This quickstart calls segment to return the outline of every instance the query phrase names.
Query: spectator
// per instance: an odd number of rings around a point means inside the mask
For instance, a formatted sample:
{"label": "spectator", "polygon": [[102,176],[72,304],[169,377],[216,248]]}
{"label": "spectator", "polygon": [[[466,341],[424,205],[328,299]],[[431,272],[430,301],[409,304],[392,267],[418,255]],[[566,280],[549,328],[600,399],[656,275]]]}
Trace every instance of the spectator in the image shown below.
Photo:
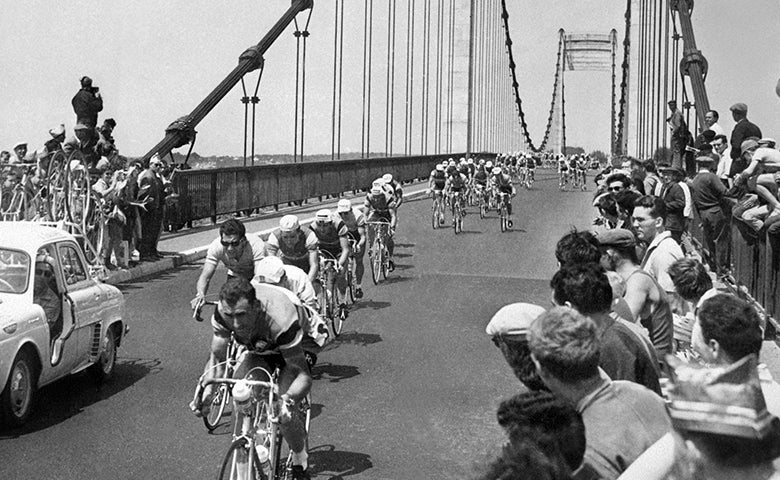
{"label": "spectator", "polygon": [[[564,462],[571,473],[581,468],[586,448],[585,428],[581,415],[571,406],[547,391],[521,393],[501,402],[497,412],[498,422],[504,429],[513,444],[522,443],[525,438],[532,439],[544,454],[558,463]],[[589,474],[592,479],[596,474],[592,469]],[[582,471],[576,478],[585,478]],[[584,465],[585,469],[590,470],[590,466]]]}
{"label": "spectator", "polygon": [[765,480],[778,478],[778,472],[773,462],[780,454],[780,422],[767,408],[759,384],[755,355],[751,354],[731,365],[704,368],[672,358],[673,380],[670,390],[670,411],[675,432],[665,435],[642,455],[625,472],[621,480],[700,479],[725,480]]}
{"label": "spectator", "polygon": [[95,148],[97,144],[97,136],[93,127],[79,123],[74,128],[74,132],[75,136],[67,139],[63,144],[63,151],[66,156],[70,156],[75,151],[79,151],[84,157],[84,161],[89,169],[94,168],[100,158],[97,154]]}
{"label": "spectator", "polygon": [[630,165],[630,178],[633,189],[637,192],[642,195],[646,193],[644,189],[644,183],[647,173],[644,167],[644,162],[635,158],[629,157]]}
{"label": "spectator", "polygon": [[625,174],[621,172],[616,172],[618,173],[613,173],[608,176],[606,181],[607,187],[607,191],[614,194],[623,190],[628,190],[631,186],[631,179]]}
{"label": "spectator", "polygon": [[614,195],[615,200],[617,205],[618,221],[616,228],[622,228],[633,232],[633,218],[634,204],[637,199],[642,196],[637,190],[623,190]]}
{"label": "spectator", "polygon": [[527,334],[531,324],[537,317],[545,312],[543,307],[526,303],[514,303],[503,307],[492,317],[486,328],[486,333],[491,336],[492,341],[501,351],[506,361],[515,375],[523,384],[527,388],[532,391],[548,390],[538,375],[531,359],[527,339]]}
{"label": "spectator", "polygon": [[572,229],[569,233],[563,236],[557,243],[555,253],[558,264],[561,268],[565,266],[584,263],[598,263],[600,258],[600,253],[598,247],[598,240],[591,232]]}
{"label": "spectator", "polygon": [[742,142],[750,137],[761,138],[762,134],[760,128],[747,119],[747,105],[743,103],[736,103],[730,107],[733,119],[736,123],[732,131],[730,141],[731,150],[730,151],[730,156],[732,160],[729,176],[733,178],[736,175],[740,173],[746,168],[747,162],[742,155]]}
{"label": "spectator", "polygon": [[719,118],[719,113],[715,110],[709,110],[705,115],[705,123],[708,129],[712,131],[717,135],[725,135],[724,129],[720,126],[718,122]]}
{"label": "spectator", "polygon": [[113,117],[105,120],[98,130],[99,138],[96,147],[96,152],[99,156],[111,159],[113,156],[118,154],[112,133],[116,126],[116,123]]}
{"label": "spectator", "polygon": [[[119,175],[109,169],[105,169],[100,172],[100,176],[92,187],[93,192],[96,194],[100,206],[104,211],[109,212],[104,224],[99,226],[107,231],[104,237],[104,244],[99,246],[105,266],[110,270],[114,270],[118,267],[127,268],[122,253],[121,245],[123,224],[126,220],[123,213],[117,208],[116,198],[117,194],[116,189],[119,184]],[[116,260],[116,265],[111,262],[112,253]]]}
{"label": "spectator", "polygon": [[661,180],[657,174],[655,162],[651,159],[644,161],[644,167],[646,174],[643,184],[645,195],[655,195],[656,188],[661,184]]}
{"label": "spectator", "polygon": [[677,100],[671,100],[667,102],[670,110],[670,115],[666,120],[671,133],[670,149],[672,150],[672,167],[683,169],[683,157],[685,149],[689,142],[689,134],[687,126],[682,113],[677,107]]}
{"label": "spectator", "polygon": [[730,148],[728,144],[728,138],[724,135],[716,135],[711,143],[714,153],[718,154],[719,158],[718,160],[716,174],[721,181],[727,188],[730,187],[729,179],[729,175],[731,164]]}
{"label": "spectator", "polygon": [[642,452],[672,429],[662,398],[640,385],[630,382],[609,379],[599,367],[601,345],[598,336],[598,328],[594,322],[568,307],[556,307],[533,321],[529,334],[529,342],[533,360],[540,376],[552,393],[575,407],[582,416],[585,427],[586,439],[585,462],[598,472],[601,478],[608,480],[617,478]]}
{"label": "spectator", "polygon": [[0,151],[0,164],[6,164],[10,163],[10,152],[6,151],[7,150],[4,150]]}
{"label": "spectator", "polygon": [[63,149],[62,145],[65,140],[65,128],[63,124],[57,126],[52,128],[48,132],[51,138],[45,142],[42,150],[38,156],[38,168],[37,175],[41,178],[45,178],[49,170],[49,164],[54,154]]}
{"label": "spectator", "polygon": [[647,243],[648,247],[640,264],[642,268],[653,276],[664,291],[674,293],[674,286],[667,272],[669,266],[675,261],[684,256],[679,244],[673,240],[670,233],[664,229],[666,214],[665,206],[661,199],[651,196],[639,197],[635,203],[634,216],[634,227],[637,233],[637,239]]}
{"label": "spectator", "polygon": [[748,189],[755,192],[758,196],[768,204],[768,211],[772,216],[780,214],[780,201],[778,201],[778,181],[780,181],[780,151],[766,147],[759,147],[758,142],[752,139],[746,139],[741,146],[744,160],[750,164],[739,174],[734,178],[736,186],[747,183]]}
{"label": "spectator", "polygon": [[138,249],[142,261],[151,261],[163,257],[156,248],[161,233],[165,191],[162,180],[158,174],[162,166],[162,162],[158,156],[154,154],[149,161],[148,168],[141,173],[138,178],[138,202],[144,205],[140,215],[141,227],[141,238]]}
{"label": "spectator", "polygon": [[598,237],[603,253],[601,265],[608,270],[618,273],[625,283],[625,292],[624,297],[629,307],[632,316],[628,320],[637,321],[649,332],[649,336],[656,353],[656,359],[664,358],[666,354],[672,353],[673,323],[671,307],[665,292],[650,274],[641,269],[636,254],[634,233],[624,229],[616,229],[602,234]]}
{"label": "spectator", "polygon": [[659,197],[663,201],[666,212],[665,224],[665,228],[680,246],[682,243],[682,235],[685,230],[685,217],[686,197],[685,192],[680,182],[683,180],[685,174],[682,169],[671,167],[661,167],[661,174],[663,183]]}
{"label": "spectator", "polygon": [[26,142],[19,142],[14,145],[13,150],[13,155],[9,158],[8,163],[12,164],[25,163],[27,158],[28,146]]}
{"label": "spectator", "polygon": [[593,224],[607,229],[618,228],[621,223],[618,214],[617,202],[616,201],[614,195],[609,192],[605,192],[597,196],[593,203],[598,209],[600,216],[594,219]]}
{"label": "spectator", "polygon": [[76,123],[85,125],[93,130],[97,127],[98,114],[103,108],[103,100],[98,87],[93,86],[91,77],[83,76],[80,81],[81,88],[72,99],[72,104],[76,117]]}
{"label": "spectator", "polygon": [[[625,320],[617,320],[610,315],[610,309],[612,305],[612,289],[604,270],[598,264],[585,264],[563,268],[556,273],[551,282],[553,304],[560,306],[568,306],[591,319],[595,323],[600,344],[600,356],[599,365],[612,379],[632,381],[641,384],[660,395],[658,361],[653,352],[652,346],[641,335],[627,326]],[[671,339],[671,324],[669,336]]]}
{"label": "spectator", "polygon": [[715,292],[712,281],[704,265],[696,259],[686,257],[676,261],[669,268],[669,274],[674,284],[677,294],[685,303],[685,308],[673,314],[675,351],[680,352],[689,352],[691,348],[691,338],[694,321],[695,308],[703,296],[711,291]]}
{"label": "spectator", "polygon": [[711,269],[721,278],[727,275],[730,268],[730,226],[723,205],[726,188],[717,176],[712,171],[712,167],[715,162],[711,157],[696,157],[698,171],[692,182],[692,197],[700,219],[704,245],[709,253],[708,260]]}
{"label": "spectator", "polygon": [[532,440],[527,438],[520,443],[508,444],[503,447],[500,456],[489,463],[476,478],[476,480],[502,480],[526,478],[538,480],[569,480],[571,477],[564,462],[555,463],[545,456]]}

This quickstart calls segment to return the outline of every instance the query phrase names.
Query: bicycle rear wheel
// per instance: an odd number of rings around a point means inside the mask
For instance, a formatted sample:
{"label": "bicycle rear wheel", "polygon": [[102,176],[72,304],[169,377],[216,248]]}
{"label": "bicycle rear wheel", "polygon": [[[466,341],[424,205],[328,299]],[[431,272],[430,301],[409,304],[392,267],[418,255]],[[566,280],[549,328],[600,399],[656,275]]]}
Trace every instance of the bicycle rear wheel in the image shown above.
{"label": "bicycle rear wheel", "polygon": [[204,416],[203,420],[206,427],[210,432],[217,428],[223,415],[228,401],[230,397],[230,392],[227,384],[221,384],[213,398],[211,404],[211,409],[208,415]]}
{"label": "bicycle rear wheel", "polygon": [[[256,450],[250,447],[248,440],[242,437],[232,442],[224,458],[216,480],[236,480],[240,479],[255,480],[266,480],[267,477],[263,471]],[[242,464],[240,458],[245,458],[246,462]]]}

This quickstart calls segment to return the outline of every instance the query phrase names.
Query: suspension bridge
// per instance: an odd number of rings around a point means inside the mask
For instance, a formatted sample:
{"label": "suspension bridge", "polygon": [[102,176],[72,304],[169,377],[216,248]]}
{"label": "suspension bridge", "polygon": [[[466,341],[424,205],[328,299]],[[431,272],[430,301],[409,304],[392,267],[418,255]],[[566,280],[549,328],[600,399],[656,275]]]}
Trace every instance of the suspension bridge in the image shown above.
{"label": "suspension bridge", "polygon": [[[567,147],[567,102],[585,75],[594,75],[610,87],[596,92],[609,124],[603,141],[614,161],[627,156],[646,158],[670,143],[664,114],[667,100],[677,99],[692,130],[698,132],[708,109],[706,85],[709,66],[694,39],[695,16],[690,0],[626,0],[624,11],[606,31],[580,31],[556,24],[543,39],[527,39],[513,25],[512,5],[504,0],[366,0],[362,2],[295,0],[263,15],[278,18],[258,43],[236,53],[239,61],[211,91],[185,115],[171,119],[160,140],[141,157],[167,156],[177,149],[189,156],[212,132],[207,116],[229,102],[242,150],[242,166],[178,172],[173,182],[181,202],[181,224],[263,208],[265,213],[247,220],[249,231],[269,231],[283,212],[310,217],[326,195],[360,191],[388,170],[418,194],[434,163],[450,157],[485,157],[512,151],[563,153]],[[549,306],[549,280],[555,270],[554,243],[572,227],[588,229],[592,215],[589,192],[559,192],[555,175],[540,170],[534,189],[522,191],[515,201],[515,229],[501,235],[496,216],[466,215],[463,235],[429,227],[430,207],[421,195],[412,197],[401,209],[396,246],[397,268],[383,285],[365,285],[366,295],[353,309],[340,339],[323,352],[315,372],[310,462],[313,478],[446,478],[465,476],[502,442],[503,435],[493,417],[499,400],[517,392],[518,384],[483,331],[488,320],[502,305],[519,300]],[[210,327],[192,322],[189,302],[202,264],[160,261],[166,271],[144,264],[122,278],[132,330],[120,351],[115,382],[99,389],[80,376],[45,388],[33,420],[20,431],[0,433],[0,477],[91,478],[172,478],[212,476],[230,439],[228,429],[209,436],[187,407],[209,345]],[[522,60],[534,42],[547,42],[558,49],[549,59],[548,98],[530,97]],[[218,234],[213,228],[201,227],[164,235],[160,248],[188,261]],[[290,164],[254,165],[272,139],[281,139],[295,160]],[[778,285],[745,268],[743,280],[768,281],[752,291],[770,300]],[[739,252],[746,264],[776,254],[766,244]],[[305,200],[316,204],[285,210],[285,204]],[[268,90],[274,79],[283,78],[284,88]],[[221,269],[211,285],[220,285],[227,273]],[[764,358],[776,372],[777,357]],[[325,161],[309,161],[314,153],[326,156]],[[45,461],[28,453],[46,451]]]}

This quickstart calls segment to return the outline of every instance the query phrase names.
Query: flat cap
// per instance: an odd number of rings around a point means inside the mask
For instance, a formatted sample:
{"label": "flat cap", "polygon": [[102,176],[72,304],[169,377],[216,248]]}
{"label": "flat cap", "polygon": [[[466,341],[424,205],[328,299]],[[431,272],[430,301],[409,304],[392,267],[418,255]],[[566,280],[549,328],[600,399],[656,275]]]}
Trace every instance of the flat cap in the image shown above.
{"label": "flat cap", "polygon": [[64,126],[65,125],[61,124],[59,125],[54,127],[49,130],[49,133],[52,138],[55,138],[59,136],[64,135],[66,131]]}
{"label": "flat cap", "polygon": [[684,177],[685,173],[680,167],[670,166],[660,166],[659,168],[658,166],[658,171],[662,172],[666,171],[667,172],[671,172],[676,173]]}
{"label": "flat cap", "polygon": [[526,335],[533,321],[545,312],[544,308],[537,305],[522,302],[507,305],[501,308],[491,319],[486,328],[486,333],[492,336],[503,334],[508,335]]}
{"label": "flat cap", "polygon": [[771,138],[763,138],[758,141],[758,145],[761,147],[766,147],[773,148],[777,145],[775,139]]}
{"label": "flat cap", "polygon": [[753,138],[748,138],[741,143],[740,147],[740,151],[744,153],[746,151],[752,149],[758,148],[759,144],[758,141]]}
{"label": "flat cap", "polygon": [[695,160],[698,163],[713,163],[716,161],[713,157],[706,155],[700,155],[702,156],[697,156]]}
{"label": "flat cap", "polygon": [[739,102],[741,103],[736,103],[731,106],[729,110],[737,112],[747,113],[748,109],[747,105],[744,103]]}
{"label": "flat cap", "polygon": [[604,246],[627,247],[633,247],[637,243],[634,235],[630,230],[619,228],[596,232],[596,237],[600,245]]}

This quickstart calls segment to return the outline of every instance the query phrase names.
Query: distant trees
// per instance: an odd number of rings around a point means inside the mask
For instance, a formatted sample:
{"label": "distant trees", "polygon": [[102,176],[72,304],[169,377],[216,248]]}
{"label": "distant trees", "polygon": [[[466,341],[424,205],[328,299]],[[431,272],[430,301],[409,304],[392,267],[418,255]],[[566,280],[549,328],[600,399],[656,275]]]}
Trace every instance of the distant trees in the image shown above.
{"label": "distant trees", "polygon": [[566,146],[564,152],[565,155],[575,155],[584,154],[585,152],[584,148],[578,147],[574,147]]}
{"label": "distant trees", "polygon": [[600,150],[594,150],[588,155],[593,159],[594,159],[598,160],[601,164],[605,164],[606,163],[608,158],[606,153]]}

